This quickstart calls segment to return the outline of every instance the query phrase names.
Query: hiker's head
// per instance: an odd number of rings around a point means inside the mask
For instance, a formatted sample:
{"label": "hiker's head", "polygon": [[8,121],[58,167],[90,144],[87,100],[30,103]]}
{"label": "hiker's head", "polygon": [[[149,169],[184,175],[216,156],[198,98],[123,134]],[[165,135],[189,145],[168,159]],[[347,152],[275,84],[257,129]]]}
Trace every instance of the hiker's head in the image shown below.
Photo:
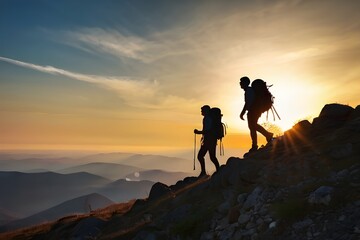
{"label": "hiker's head", "polygon": [[240,85],[242,89],[243,87],[243,89],[249,86],[250,84],[250,79],[246,76],[242,77],[240,79]]}
{"label": "hiker's head", "polygon": [[208,113],[210,110],[210,106],[209,105],[205,105],[201,107],[201,111],[202,115],[204,115],[208,114]]}

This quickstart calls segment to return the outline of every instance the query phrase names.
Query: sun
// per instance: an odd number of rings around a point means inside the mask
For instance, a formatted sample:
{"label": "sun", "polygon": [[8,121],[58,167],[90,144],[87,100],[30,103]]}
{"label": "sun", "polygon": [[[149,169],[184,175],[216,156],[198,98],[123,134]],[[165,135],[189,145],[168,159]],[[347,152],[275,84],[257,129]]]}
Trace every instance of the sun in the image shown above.
{"label": "sun", "polygon": [[[284,131],[285,131],[291,128],[298,122],[305,119],[311,122],[314,117],[318,115],[318,109],[320,109],[326,97],[321,95],[322,86],[302,79],[300,75],[293,74],[288,76],[284,75],[275,77],[276,81],[269,81],[268,84],[274,83],[274,86],[269,88],[274,97],[274,102],[273,106],[280,117],[280,119],[275,115],[275,119],[271,111],[269,111],[268,120],[269,121],[278,126]],[[261,118],[264,123],[266,120],[266,113],[264,113]],[[308,79],[305,76],[304,79]]]}

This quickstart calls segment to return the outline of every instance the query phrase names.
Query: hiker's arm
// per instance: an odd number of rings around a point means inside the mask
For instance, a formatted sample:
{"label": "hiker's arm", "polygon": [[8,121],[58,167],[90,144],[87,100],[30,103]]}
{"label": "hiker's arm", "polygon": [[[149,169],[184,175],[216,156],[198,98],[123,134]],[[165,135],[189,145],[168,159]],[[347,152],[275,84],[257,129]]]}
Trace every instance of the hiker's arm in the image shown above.
{"label": "hiker's arm", "polygon": [[209,117],[205,117],[207,118],[204,118],[203,123],[203,129],[201,131],[196,129],[194,129],[194,133],[197,134],[205,134],[211,131],[212,122],[210,118]]}
{"label": "hiker's arm", "polygon": [[252,104],[254,100],[254,93],[252,89],[251,88],[247,88],[247,90],[245,92],[245,103],[243,108],[240,114],[240,118],[243,120],[244,120],[244,116],[247,110],[249,110],[249,109]]}
{"label": "hiker's arm", "polygon": [[203,134],[203,131],[202,131],[195,129],[194,128],[194,133],[197,134]]}
{"label": "hiker's arm", "polygon": [[245,103],[243,108],[240,114],[240,119],[244,120],[244,116],[246,112],[247,108],[246,107],[246,103]]}

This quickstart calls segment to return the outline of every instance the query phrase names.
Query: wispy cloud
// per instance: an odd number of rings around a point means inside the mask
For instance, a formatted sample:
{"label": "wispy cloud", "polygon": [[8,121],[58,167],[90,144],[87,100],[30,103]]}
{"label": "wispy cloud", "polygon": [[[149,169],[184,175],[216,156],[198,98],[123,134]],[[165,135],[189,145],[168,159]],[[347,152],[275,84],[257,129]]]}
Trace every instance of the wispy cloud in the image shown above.
{"label": "wispy cloud", "polygon": [[94,84],[106,89],[117,92],[120,98],[124,100],[126,104],[137,107],[154,108],[161,108],[165,107],[170,108],[180,104],[187,104],[191,102],[190,100],[182,99],[175,96],[167,95],[161,93],[159,84],[156,80],[142,79],[136,79],[128,77],[103,76],[93,75],[88,75],[69,71],[51,66],[43,66],[16,60],[0,56],[0,61],[7,62],[19,66],[50,74],[64,76],[75,80],[82,81]]}
{"label": "wispy cloud", "polygon": [[175,53],[182,46],[177,39],[164,38],[163,36],[154,35],[148,39],[133,35],[124,33],[115,29],[87,28],[83,28],[72,31],[66,31],[54,33],[57,36],[56,39],[61,39],[62,43],[96,54],[99,53],[105,53],[120,58],[129,58],[138,60],[147,63],[155,61],[164,57]]}
{"label": "wispy cloud", "polygon": [[140,60],[145,61],[149,61],[152,59],[146,54],[145,50],[156,47],[154,43],[150,42],[138,37],[132,36],[127,36],[115,30],[108,30],[97,28],[86,28],[76,31],[67,31],[63,32],[65,40],[65,43],[84,50],[91,52],[101,52],[112,55],[120,57],[126,57]]}

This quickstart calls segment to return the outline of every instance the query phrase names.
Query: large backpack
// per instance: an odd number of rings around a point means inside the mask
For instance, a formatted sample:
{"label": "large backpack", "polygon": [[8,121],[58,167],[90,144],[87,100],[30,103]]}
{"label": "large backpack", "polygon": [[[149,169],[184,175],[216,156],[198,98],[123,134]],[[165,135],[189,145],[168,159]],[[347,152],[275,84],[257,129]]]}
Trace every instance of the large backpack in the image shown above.
{"label": "large backpack", "polygon": [[254,92],[255,96],[254,102],[253,105],[254,109],[255,109],[263,113],[270,110],[272,108],[273,102],[274,97],[273,96],[270,92],[267,85],[266,86],[266,82],[261,79],[257,79],[252,82],[251,86]]}
{"label": "large backpack", "polygon": [[224,153],[224,148],[222,143],[222,139],[226,134],[226,126],[223,122],[222,124],[222,116],[221,109],[217,107],[214,107],[210,109],[210,114],[209,114],[212,120],[212,126],[211,130],[212,134],[216,137],[217,140],[220,140],[220,155],[223,155]]}
{"label": "large backpack", "polygon": [[214,107],[210,109],[210,116],[212,120],[212,126],[211,131],[214,136],[219,140],[220,140],[225,136],[226,132],[225,126],[222,122],[222,116],[220,108]]}
{"label": "large backpack", "polygon": [[261,113],[267,112],[267,114],[269,110],[271,110],[275,121],[275,114],[281,121],[281,119],[274,106],[273,105],[274,101],[274,97],[270,92],[268,88],[272,86],[272,85],[268,86],[267,87],[266,82],[261,79],[255,79],[251,84],[251,86],[254,92],[255,97],[253,105],[253,108]]}

